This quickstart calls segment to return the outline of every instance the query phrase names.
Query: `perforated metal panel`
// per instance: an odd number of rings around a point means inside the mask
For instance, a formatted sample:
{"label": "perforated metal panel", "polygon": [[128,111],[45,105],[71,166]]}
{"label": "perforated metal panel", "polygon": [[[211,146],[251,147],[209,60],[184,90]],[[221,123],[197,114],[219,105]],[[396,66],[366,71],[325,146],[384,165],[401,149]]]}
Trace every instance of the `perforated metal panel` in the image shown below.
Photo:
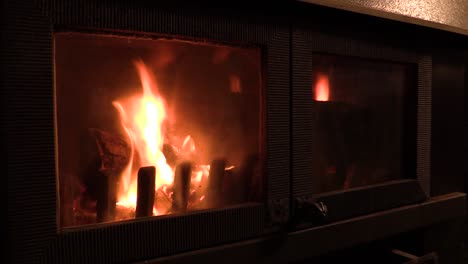
{"label": "perforated metal panel", "polygon": [[420,183],[422,188],[427,195],[430,195],[431,169],[431,143],[432,112],[432,60],[430,56],[424,56],[419,58],[418,63],[418,117],[417,160],[417,178]]}
{"label": "perforated metal panel", "polygon": [[51,27],[48,20],[40,14],[40,10],[34,8],[32,1],[24,1],[17,3],[5,1],[5,8],[9,11],[4,13],[4,35],[2,51],[3,59],[2,119],[4,127],[2,141],[7,157],[7,165],[6,172],[8,179],[7,189],[8,209],[8,232],[9,256],[13,255],[17,263],[32,263],[40,257],[45,246],[54,236],[57,229],[56,224],[56,209],[54,119],[53,74],[51,70],[52,64],[52,38]]}

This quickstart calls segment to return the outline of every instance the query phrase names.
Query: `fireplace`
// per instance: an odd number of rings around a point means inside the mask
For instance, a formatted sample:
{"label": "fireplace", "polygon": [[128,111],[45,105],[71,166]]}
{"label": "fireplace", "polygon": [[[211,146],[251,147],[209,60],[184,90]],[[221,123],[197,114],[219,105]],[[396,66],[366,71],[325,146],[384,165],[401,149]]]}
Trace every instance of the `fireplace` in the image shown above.
{"label": "fireplace", "polygon": [[[177,254],[195,254],[203,258],[210,247],[215,252],[227,251],[233,260],[250,255],[289,251],[273,261],[296,261],[311,252],[298,245],[307,240],[319,245],[319,238],[330,233],[357,237],[353,228],[399,220],[399,228],[380,228],[372,235],[320,245],[314,254],[325,253],[358,243],[369,242],[461,215],[458,209],[464,206],[464,194],[431,198],[432,62],[434,54],[431,49],[366,35],[360,19],[356,17],[349,33],[334,22],[324,25],[322,10],[289,3],[280,4],[274,11],[239,6],[228,8],[190,4],[176,6],[139,1],[43,0],[9,4],[9,66],[7,70],[8,120],[9,187],[8,191],[9,223],[13,249],[11,253],[17,262],[78,263],[126,263],[155,259],[165,261]],[[382,28],[401,28],[383,23]],[[433,217],[411,217],[419,214]]]}

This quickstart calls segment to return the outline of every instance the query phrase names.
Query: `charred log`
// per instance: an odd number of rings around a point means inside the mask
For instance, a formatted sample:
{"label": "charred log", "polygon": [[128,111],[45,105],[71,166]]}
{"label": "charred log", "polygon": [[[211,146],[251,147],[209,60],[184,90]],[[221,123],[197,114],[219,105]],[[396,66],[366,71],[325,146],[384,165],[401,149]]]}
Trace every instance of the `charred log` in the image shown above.
{"label": "charred log", "polygon": [[173,167],[175,166],[179,158],[178,155],[177,151],[174,148],[174,147],[168,144],[163,144],[162,151],[166,159],[167,164]]}
{"label": "charred log", "polygon": [[243,203],[249,201],[249,195],[251,191],[252,187],[252,180],[256,173],[255,174],[258,164],[258,155],[249,155],[244,161],[239,169],[235,171],[233,182],[230,193],[231,193],[231,203]]}
{"label": "charred log", "polygon": [[127,165],[129,163],[131,154],[131,149],[129,145],[125,140],[118,136],[105,131],[94,128],[90,128],[89,131],[93,137],[94,137],[101,161],[101,166],[100,170],[108,170],[121,172]]}
{"label": "charred log", "polygon": [[96,200],[96,218],[97,222],[111,221],[115,219],[116,212],[117,192],[118,188],[119,176],[130,161],[131,153],[130,145],[121,137],[96,128],[90,128],[88,131],[90,136],[89,141],[94,142],[87,151],[92,154],[89,154],[94,160],[87,162],[90,164],[96,164],[96,166],[91,166],[85,171],[86,175],[84,175],[86,188]]}
{"label": "charred log", "polygon": [[112,173],[99,172],[97,176],[98,185],[100,190],[101,190],[98,194],[96,204],[96,212],[97,210],[96,218],[97,222],[102,222],[113,221],[115,218],[116,210],[117,194],[117,190],[118,178]]}
{"label": "charred log", "polygon": [[226,160],[218,159],[212,161],[210,166],[209,179],[208,187],[206,195],[206,199],[209,207],[220,207],[223,203],[223,194],[222,196],[223,188],[222,190],[226,164]]}
{"label": "charred log", "polygon": [[167,214],[170,212],[172,204],[172,200],[165,191],[164,192],[161,188],[156,191],[156,195],[154,203],[155,203],[156,210],[157,210],[159,214]]}
{"label": "charred log", "polygon": [[143,167],[138,170],[137,194],[136,217],[141,217],[152,216],[153,208],[155,197],[155,178],[156,170],[154,166],[147,167]]}
{"label": "charred log", "polygon": [[191,162],[184,162],[176,167],[173,187],[174,187],[172,210],[173,213],[185,213],[187,210],[188,200],[190,192],[191,173],[192,167]]}

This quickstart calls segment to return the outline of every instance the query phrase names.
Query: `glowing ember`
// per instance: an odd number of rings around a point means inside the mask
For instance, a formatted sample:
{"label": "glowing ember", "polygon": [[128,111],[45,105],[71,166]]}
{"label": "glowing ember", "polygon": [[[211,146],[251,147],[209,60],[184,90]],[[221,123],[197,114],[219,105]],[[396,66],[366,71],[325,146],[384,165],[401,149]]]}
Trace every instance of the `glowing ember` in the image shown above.
{"label": "glowing ember", "polygon": [[317,82],[316,82],[314,90],[315,94],[315,100],[318,101],[328,101],[329,99],[329,79],[327,75],[320,73],[317,76]]}
{"label": "glowing ember", "polygon": [[182,145],[182,150],[185,152],[194,152],[195,150],[195,144],[190,135],[188,135],[185,139]]}

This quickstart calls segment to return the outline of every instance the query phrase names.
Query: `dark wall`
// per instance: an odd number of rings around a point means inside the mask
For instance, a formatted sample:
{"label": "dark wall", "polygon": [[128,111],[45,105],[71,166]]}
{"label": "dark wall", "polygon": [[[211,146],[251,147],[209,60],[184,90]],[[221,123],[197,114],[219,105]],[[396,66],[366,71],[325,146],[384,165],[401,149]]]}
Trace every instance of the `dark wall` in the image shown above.
{"label": "dark wall", "polygon": [[[464,79],[464,102],[464,122],[465,126],[464,139],[465,143],[464,158],[465,171],[464,178],[465,179],[468,177],[468,116],[467,112],[468,98],[468,46],[464,53],[464,68],[465,72]],[[468,192],[468,180],[465,180],[464,185],[464,188],[465,192]]]}

